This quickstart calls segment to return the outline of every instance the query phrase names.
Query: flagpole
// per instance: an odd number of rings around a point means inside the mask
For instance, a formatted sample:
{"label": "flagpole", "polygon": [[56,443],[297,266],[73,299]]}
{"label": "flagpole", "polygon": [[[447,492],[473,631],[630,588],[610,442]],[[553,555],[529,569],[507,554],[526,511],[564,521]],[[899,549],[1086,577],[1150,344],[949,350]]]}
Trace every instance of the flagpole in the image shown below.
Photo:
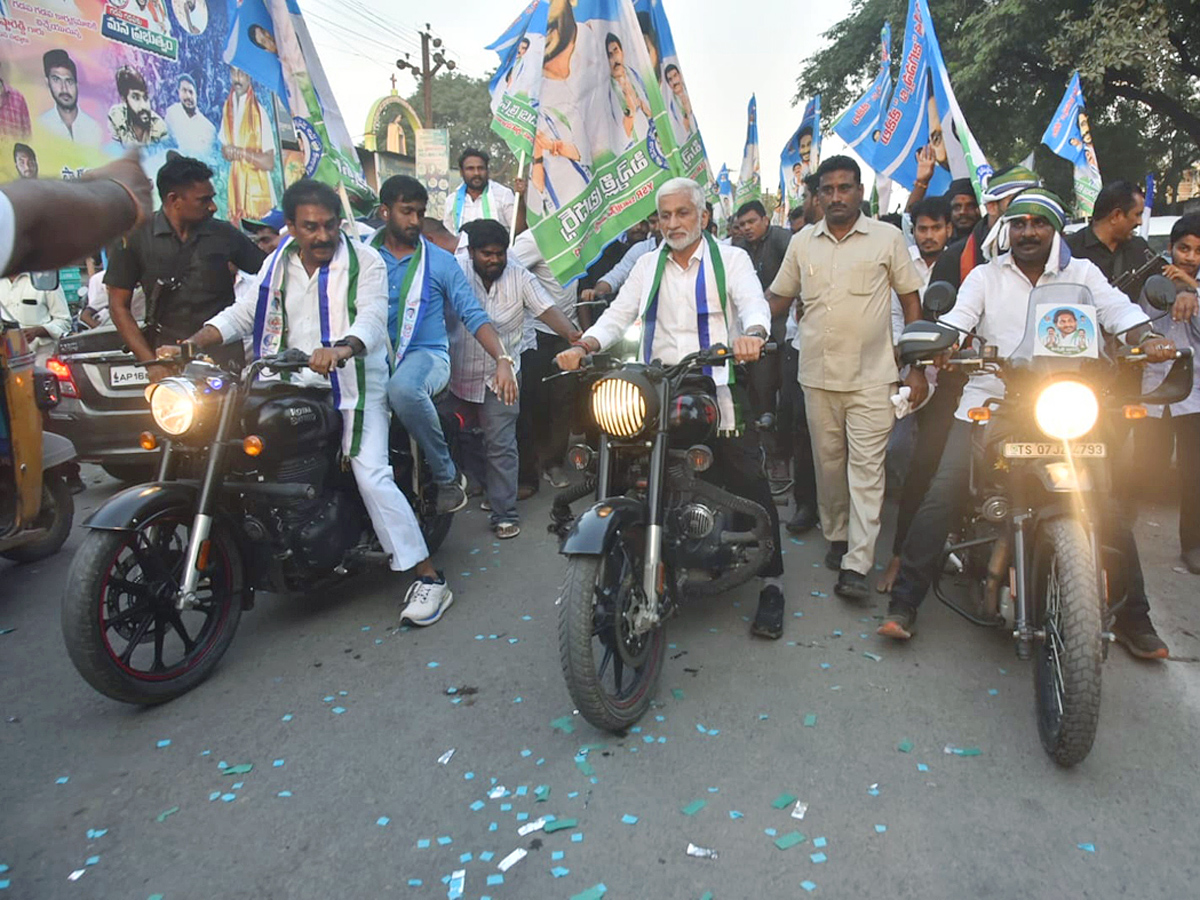
{"label": "flagpole", "polygon": [[[525,192],[515,198],[510,227],[510,246],[514,243],[516,235],[517,215],[519,207]],[[526,154],[523,150],[519,155],[519,162],[516,180],[519,181],[523,179],[526,159]]]}
{"label": "flagpole", "polygon": [[352,207],[346,190],[342,181],[338,181],[337,191],[343,206],[343,211],[345,218],[345,231],[352,237],[357,239],[358,235],[355,225],[356,220],[354,216]]}

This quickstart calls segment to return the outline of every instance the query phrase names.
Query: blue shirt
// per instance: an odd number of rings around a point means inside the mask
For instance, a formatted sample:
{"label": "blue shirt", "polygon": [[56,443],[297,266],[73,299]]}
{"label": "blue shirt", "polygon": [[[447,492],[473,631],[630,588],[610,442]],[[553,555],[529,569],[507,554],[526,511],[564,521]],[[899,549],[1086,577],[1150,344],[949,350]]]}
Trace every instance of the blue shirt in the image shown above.
{"label": "blue shirt", "polygon": [[[408,346],[408,351],[419,349],[437,353],[449,361],[449,343],[446,321],[446,307],[453,310],[471,334],[475,334],[482,325],[490,322],[454,256],[434,245],[427,243],[428,255],[426,265],[429,276],[429,296],[422,301],[428,305]],[[381,241],[377,247],[387,267],[388,275],[388,334],[395,336],[401,306],[400,289],[413,255],[398,260]]]}

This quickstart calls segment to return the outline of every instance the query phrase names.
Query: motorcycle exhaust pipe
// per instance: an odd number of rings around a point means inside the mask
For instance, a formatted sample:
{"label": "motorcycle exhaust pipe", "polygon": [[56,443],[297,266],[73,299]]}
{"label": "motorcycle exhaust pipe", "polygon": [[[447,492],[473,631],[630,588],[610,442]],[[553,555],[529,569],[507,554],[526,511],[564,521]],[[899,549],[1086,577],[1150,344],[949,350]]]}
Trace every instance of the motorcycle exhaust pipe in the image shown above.
{"label": "motorcycle exhaust pipe", "polygon": [[1007,583],[1011,561],[1011,549],[1009,535],[1003,534],[995,541],[989,561],[983,595],[982,612],[983,618],[994,619],[999,615],[999,594],[1001,587]]}

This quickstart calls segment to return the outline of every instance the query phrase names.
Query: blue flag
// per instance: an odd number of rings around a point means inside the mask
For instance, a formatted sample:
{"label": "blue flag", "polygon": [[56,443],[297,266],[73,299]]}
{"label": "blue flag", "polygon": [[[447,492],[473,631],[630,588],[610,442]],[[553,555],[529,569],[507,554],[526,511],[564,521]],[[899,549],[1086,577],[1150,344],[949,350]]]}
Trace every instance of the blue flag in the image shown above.
{"label": "blue flag", "polygon": [[891,43],[890,23],[885,22],[881,31],[880,64],[876,78],[866,92],[833,123],[832,131],[870,165],[874,165],[875,144],[883,117],[889,102],[892,88],[890,47]]}
{"label": "blue flag", "polygon": [[271,14],[263,0],[243,0],[234,10],[223,57],[225,63],[244,71],[254,80],[267,87],[280,97],[286,99],[288,95],[278,51],[266,49],[274,46],[275,27]]}
{"label": "blue flag", "polygon": [[1041,141],[1057,155],[1072,163],[1075,171],[1076,214],[1085,217],[1091,217],[1095,199],[1101,187],[1101,178],[1096,155],[1092,140],[1080,79],[1077,72],[1072,75],[1064,96]]}
{"label": "blue flag", "polygon": [[549,3],[541,0],[532,0],[503,33],[484,49],[496,51],[500,58],[500,63],[489,84],[490,93],[495,94],[498,87],[502,85],[509,71],[513,69],[520,55],[520,44],[529,29],[538,7],[543,6],[539,18],[541,22],[545,21]]}
{"label": "blue flag", "polygon": [[971,177],[978,195],[982,192],[981,182],[993,172],[965,121],[953,92],[926,0],[910,0],[900,73],[888,108],[882,122],[871,165],[878,172],[911,190],[917,178],[917,153],[927,146],[933,152],[936,164],[927,189],[927,195],[944,194],[953,178]]}
{"label": "blue flag", "polygon": [[744,203],[761,198],[761,180],[758,131],[757,123],[756,99],[753,94],[748,106],[748,118],[746,139],[734,204],[738,209]]}
{"label": "blue flag", "polygon": [[803,202],[804,180],[809,174],[815,172],[818,165],[821,136],[820,113],[820,94],[807,102],[800,125],[783,149],[780,159],[780,188],[781,205],[785,213]]}

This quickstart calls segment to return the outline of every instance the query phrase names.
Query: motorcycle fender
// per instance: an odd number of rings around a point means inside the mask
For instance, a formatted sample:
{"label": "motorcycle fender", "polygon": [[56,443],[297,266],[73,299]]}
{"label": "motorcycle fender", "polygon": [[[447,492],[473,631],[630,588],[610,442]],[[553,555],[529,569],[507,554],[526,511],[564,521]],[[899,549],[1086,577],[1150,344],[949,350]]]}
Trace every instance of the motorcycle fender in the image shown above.
{"label": "motorcycle fender", "polygon": [[135,529],[151,517],[171,508],[182,507],[194,510],[198,500],[198,486],[171,482],[161,482],[138,485],[128,488],[112,497],[83,523],[84,527],[97,530],[122,531]]}
{"label": "motorcycle fender", "polygon": [[76,452],[72,442],[63,436],[50,432],[43,432],[42,463],[43,471],[47,471],[75,459]]}
{"label": "motorcycle fender", "polygon": [[577,519],[561,545],[560,552],[565,555],[601,555],[610,548],[615,535],[623,527],[645,524],[646,518],[645,506],[640,502],[622,496],[599,501]]}

